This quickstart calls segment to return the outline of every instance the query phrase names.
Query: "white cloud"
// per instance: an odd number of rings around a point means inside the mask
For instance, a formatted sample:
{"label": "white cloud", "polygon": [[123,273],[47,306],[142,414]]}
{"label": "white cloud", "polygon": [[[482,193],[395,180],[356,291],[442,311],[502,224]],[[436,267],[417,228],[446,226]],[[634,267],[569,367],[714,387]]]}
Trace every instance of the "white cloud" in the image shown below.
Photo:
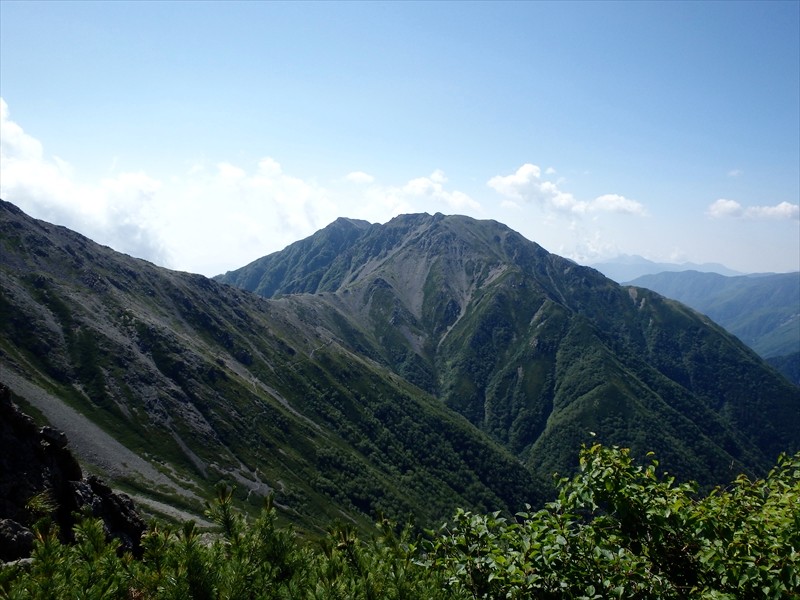
{"label": "white cloud", "polygon": [[800,219],[800,205],[795,204],[791,204],[785,201],[773,206],[758,206],[744,207],[738,202],[734,200],[724,199],[719,199],[710,205],[706,214],[713,218],[723,218],[727,217],[738,218],[763,219],[794,220]]}
{"label": "white cloud", "polygon": [[423,200],[434,201],[435,205],[430,209],[426,208],[422,210],[429,212],[439,208],[436,204],[442,205],[449,209],[460,211],[479,211],[481,207],[479,203],[466,194],[457,190],[450,191],[445,189],[445,184],[448,180],[443,171],[437,169],[430,176],[412,179],[399,189],[389,189],[385,192],[391,196],[398,196],[409,202],[415,200]]}
{"label": "white cloud", "polygon": [[574,244],[569,245],[563,244],[556,249],[557,253],[573,260],[581,264],[589,264],[617,256],[621,253],[618,246],[615,241],[607,241],[604,237],[603,233],[599,231],[589,232],[578,226],[572,222],[570,229],[576,232]]}
{"label": "white cloud", "polygon": [[77,178],[74,168],[65,160],[58,157],[47,157],[40,142],[24,132],[21,126],[11,120],[9,108],[4,100],[0,98],[0,197],[16,204],[33,216],[67,226],[115,249],[157,262],[166,260],[164,245],[150,230],[151,203],[161,183],[143,173],[122,173],[92,185],[83,183]]}
{"label": "white cloud", "polygon": [[[600,196],[589,202],[576,199],[571,193],[562,190],[557,182],[541,179],[541,169],[536,165],[527,162],[511,175],[492,177],[486,184],[511,201],[521,201],[534,203],[555,211],[579,214],[590,212],[607,212],[637,215],[645,215],[643,204],[616,194],[606,194]],[[555,170],[549,167],[544,174],[554,174]]]}
{"label": "white cloud", "polygon": [[172,267],[212,275],[242,266],[259,257],[280,249],[326,225],[339,216],[338,208],[325,188],[285,173],[279,162],[272,157],[264,157],[248,168],[230,163],[219,163],[213,169],[196,164],[183,175],[172,178],[160,193],[164,200],[159,205],[157,230],[162,239],[167,240],[171,250]]}
{"label": "white cloud", "polygon": [[43,155],[43,148],[39,141],[25,133],[21,127],[10,119],[10,114],[8,106],[4,99],[0,98],[0,123],[2,127],[0,130],[0,156],[6,159],[11,158],[22,160],[41,160]]}
{"label": "white cloud", "polygon": [[345,176],[345,180],[352,183],[361,184],[369,184],[374,182],[374,177],[362,171],[354,171]]}
{"label": "white cloud", "polygon": [[[7,104],[0,102],[2,120],[0,197],[14,203],[33,216],[72,228],[103,244],[165,266],[212,275],[241,266],[315,232],[341,215],[381,223],[401,213],[433,212],[457,213],[485,219],[487,213],[477,200],[454,186],[441,169],[403,182],[382,183],[361,170],[326,184],[288,174],[276,159],[268,156],[248,163],[237,164],[224,160],[195,164],[181,173],[169,173],[161,181],[142,171],[118,172],[102,180],[82,181],[80,170],[64,159],[47,155],[42,144],[11,120]],[[547,234],[554,249],[562,243],[564,217],[576,224],[584,214],[605,212],[644,214],[640,203],[616,194],[607,194],[582,202],[563,189],[564,181],[547,179],[555,171],[527,163],[512,173],[491,178],[488,184],[502,196],[499,206],[521,216],[527,202],[547,207],[544,218],[530,220],[517,217],[509,224],[534,239]],[[576,253],[590,255],[602,251],[602,241],[597,238]],[[578,232],[572,237],[589,238]]]}
{"label": "white cloud", "polygon": [[259,161],[258,166],[258,170],[261,175],[269,177],[278,175],[282,173],[282,167],[277,161],[270,157],[265,157]]}
{"label": "white cloud", "polygon": [[494,189],[502,195],[513,199],[524,200],[531,196],[539,187],[538,181],[541,174],[540,168],[536,165],[526,163],[519,168],[514,174],[505,176],[498,175],[491,178],[487,183],[490,187]]}
{"label": "white cloud", "polygon": [[[447,187],[447,177],[440,169],[398,185],[378,185],[370,175],[356,170],[329,188],[288,174],[274,157],[265,157],[250,166],[221,161],[211,165],[194,164],[183,173],[169,176],[162,182],[143,172],[124,172],[96,182],[80,182],[79,172],[64,159],[46,156],[42,144],[11,120],[6,102],[0,102],[2,121],[0,197],[14,203],[33,217],[64,225],[117,250],[166,266],[211,275],[238,267],[307,236],[343,215],[381,223],[399,214],[411,212],[445,212],[480,213],[480,205],[467,194]],[[356,194],[350,186],[335,187],[346,182],[368,184]]]}
{"label": "white cloud", "polygon": [[596,198],[587,205],[587,210],[592,211],[598,211],[637,215],[641,216],[645,214],[644,206],[637,201],[629,199],[617,194],[606,194]]}
{"label": "white cloud", "polygon": [[745,215],[755,218],[792,219],[796,220],[800,218],[800,205],[788,203],[784,201],[774,206],[760,206],[750,207],[745,210]]}
{"label": "white cloud", "polygon": [[[276,160],[269,158],[261,160],[254,173],[229,165],[245,172],[243,177],[233,180],[217,170],[196,169],[172,183],[175,189],[162,191],[170,197],[169,212],[163,214],[163,223],[174,223],[187,214],[193,214],[192,226],[184,228],[165,227],[163,237],[170,240],[177,265],[209,274],[214,274],[238,267],[311,234],[341,216],[363,219],[373,222],[384,222],[401,213],[448,211],[477,213],[481,206],[462,191],[446,189],[446,175],[438,169],[426,177],[414,178],[399,186],[380,185],[373,180],[369,186],[354,195],[351,187],[327,187],[286,174]],[[213,238],[214,244],[201,242]]]}
{"label": "white cloud", "polygon": [[729,171],[728,170],[727,176],[732,178],[739,177],[744,172],[740,169],[733,169]]}
{"label": "white cloud", "polygon": [[221,177],[232,180],[242,179],[245,175],[245,171],[242,169],[231,164],[226,162],[222,162],[217,165],[218,172]]}
{"label": "white cloud", "polygon": [[721,198],[712,203],[707,210],[707,214],[713,218],[732,217],[740,217],[743,213],[742,207],[737,201]]}
{"label": "white cloud", "polygon": [[440,184],[445,184],[448,180],[446,176],[442,170],[437,169],[431,174],[430,179],[434,182]]}
{"label": "white cloud", "polygon": [[411,180],[404,185],[402,189],[403,192],[411,196],[422,196],[434,193],[437,191],[437,187],[441,188],[441,184],[436,184],[431,177],[420,177]]}

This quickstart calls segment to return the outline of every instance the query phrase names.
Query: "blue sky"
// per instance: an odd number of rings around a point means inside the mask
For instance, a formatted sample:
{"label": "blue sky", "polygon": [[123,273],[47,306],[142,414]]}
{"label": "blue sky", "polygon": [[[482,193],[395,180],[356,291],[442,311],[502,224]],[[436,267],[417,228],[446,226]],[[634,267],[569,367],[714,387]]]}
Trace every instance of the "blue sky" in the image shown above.
{"label": "blue sky", "polygon": [[380,223],[406,212],[461,214],[501,221],[552,251],[587,264],[625,253],[668,262],[718,262],[743,272],[800,270],[800,2],[372,3],[11,2],[0,1],[0,93],[2,100],[0,195],[34,216],[69,226],[106,245],[169,267],[211,275],[236,268],[310,234],[342,215]]}

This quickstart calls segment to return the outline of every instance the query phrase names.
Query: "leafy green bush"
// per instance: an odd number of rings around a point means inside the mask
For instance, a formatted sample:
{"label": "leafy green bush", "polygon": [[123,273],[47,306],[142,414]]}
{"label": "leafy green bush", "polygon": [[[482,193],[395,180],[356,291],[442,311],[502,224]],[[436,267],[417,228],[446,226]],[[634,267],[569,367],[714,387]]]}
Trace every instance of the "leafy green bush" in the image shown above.
{"label": "leafy green bush", "polygon": [[232,490],[221,486],[206,515],[218,525],[218,534],[200,533],[192,522],[174,530],[153,526],[142,538],[144,553],[141,561],[119,552],[117,543],[107,541],[101,520],[86,519],[75,528],[75,545],[61,545],[55,530],[44,525],[38,532],[31,564],[5,564],[0,572],[0,599],[81,599],[372,599],[581,598],[800,598],[800,454],[781,458],[765,480],[752,481],[741,475],[729,486],[698,498],[695,483],[676,483],[673,478],[658,474],[656,460],[645,466],[635,464],[627,450],[594,445],[581,450],[579,473],[559,482],[559,498],[538,511],[519,513],[515,518],[458,511],[451,522],[424,536],[413,533],[410,525],[400,530],[382,521],[373,535],[364,539],[350,526],[335,526],[319,541],[302,540],[290,529],[275,528],[276,513],[269,500],[259,518],[250,523],[232,505]]}
{"label": "leafy green bush", "polygon": [[741,475],[727,489],[717,489],[704,498],[696,498],[696,484],[676,484],[673,478],[657,476],[657,460],[645,467],[635,465],[628,450],[594,445],[581,451],[579,472],[571,480],[561,479],[558,499],[535,513],[520,513],[514,523],[497,514],[477,515],[459,510],[452,524],[445,525],[429,544],[430,555],[425,564],[440,571],[448,586],[466,598],[800,598],[800,453],[791,458],[783,456],[765,480],[752,481]]}

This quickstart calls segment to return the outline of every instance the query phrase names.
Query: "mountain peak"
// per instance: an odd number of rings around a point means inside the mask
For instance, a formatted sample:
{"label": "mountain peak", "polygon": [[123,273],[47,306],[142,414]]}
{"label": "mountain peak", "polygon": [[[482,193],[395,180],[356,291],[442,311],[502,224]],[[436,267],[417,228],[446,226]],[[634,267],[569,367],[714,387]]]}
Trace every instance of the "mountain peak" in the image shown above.
{"label": "mountain peak", "polygon": [[363,229],[371,226],[371,223],[365,220],[355,219],[344,217],[339,217],[329,225],[326,227],[353,227],[359,229]]}
{"label": "mountain peak", "polygon": [[[97,449],[97,436],[85,436],[92,418],[135,450],[104,465],[132,465],[151,489],[172,470],[203,488],[224,475],[251,494],[276,493],[276,503],[309,523],[318,515],[346,515],[360,522],[376,510],[398,516],[412,511],[428,520],[445,516],[455,505],[512,512],[543,497],[539,480],[574,469],[577,449],[593,430],[604,443],[629,447],[640,456],[652,449],[673,475],[712,484],[728,481],[731,469],[763,474],[780,452],[800,448],[800,392],[739,341],[705,317],[648,289],[620,286],[594,270],[553,255],[501,223],[437,214],[400,215],[385,225],[342,219],[309,237],[220,278],[245,290],[157,267],[114,252],[63,228],[48,227],[23,215],[0,211],[0,366],[4,376],[49,417],[62,418],[65,413],[51,410],[65,401],[75,408],[63,427],[71,438]],[[153,468],[149,456],[168,469]]]}
{"label": "mountain peak", "polygon": [[289,246],[286,250],[263,257],[244,267],[216,278],[220,281],[241,287],[267,297],[286,294],[332,292],[345,288],[359,288],[378,276],[392,283],[399,294],[406,298],[406,305],[419,319],[422,302],[423,288],[434,284],[457,295],[461,303],[483,279],[496,276],[512,262],[517,261],[531,266],[536,260],[566,261],[552,255],[504,225],[490,220],[483,221],[460,215],[417,213],[398,215],[383,225],[368,225],[364,222],[340,219],[309,237]]}
{"label": "mountain peak", "polygon": [[[652,401],[660,407],[646,409],[654,431],[676,397],[672,385],[692,387],[691,382],[719,376],[697,372],[701,365],[685,361],[669,344],[676,332],[658,333],[661,327],[691,328],[705,336],[726,335],[705,319],[646,290],[623,288],[597,271],[549,253],[503,224],[460,216],[422,214],[400,215],[384,225],[374,225],[361,231],[324,264],[315,262],[317,244],[323,244],[324,235],[317,233],[302,246],[313,250],[306,255],[298,248],[264,259],[255,271],[251,265],[242,270],[254,283],[250,291],[286,295],[327,292],[314,308],[321,311],[320,301],[340,313],[353,339],[373,357],[416,385],[436,395],[476,425],[533,462],[542,447],[554,444],[553,413],[562,410],[585,412],[587,423],[595,423],[594,410],[610,411],[623,421]],[[702,360],[758,361],[736,339],[712,343],[722,354],[744,352],[743,358],[706,358]],[[625,369],[639,370],[645,364],[659,373],[660,383],[643,374],[636,383],[628,383]],[[712,407],[699,401],[695,409],[703,422],[721,424]],[[585,382],[572,390],[582,399],[561,396],[579,381]],[[563,389],[552,383],[563,376],[569,377]],[[622,403],[612,410],[608,397],[614,396]],[[541,472],[559,465],[545,462]],[[669,444],[654,441],[650,446],[663,448]],[[698,393],[687,388],[678,397]],[[743,450],[734,452],[734,460],[741,460]],[[715,435],[710,430],[695,441]],[[608,424],[597,423],[597,429],[607,430]],[[678,353],[694,352],[688,345]]]}

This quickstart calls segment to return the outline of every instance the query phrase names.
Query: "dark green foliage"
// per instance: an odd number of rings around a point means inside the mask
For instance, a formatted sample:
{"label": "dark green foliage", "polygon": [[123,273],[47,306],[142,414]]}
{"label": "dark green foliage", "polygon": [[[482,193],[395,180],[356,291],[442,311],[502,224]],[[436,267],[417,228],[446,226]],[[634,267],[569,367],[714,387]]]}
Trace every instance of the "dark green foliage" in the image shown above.
{"label": "dark green foliage", "polygon": [[285,251],[266,256],[241,269],[218,276],[216,280],[247,289],[251,289],[264,296],[270,296],[295,293],[324,291],[336,289],[341,283],[342,276],[346,273],[351,258],[347,250],[361,233],[370,226],[368,222],[349,219],[340,218],[320,232],[319,236],[300,241],[288,247]]}
{"label": "dark green foliage", "polygon": [[800,351],[784,356],[767,358],[767,362],[786,377],[791,382],[800,387]]}
{"label": "dark green foliage", "polygon": [[659,474],[657,461],[637,466],[627,450],[593,445],[582,450],[577,475],[560,481],[558,499],[539,511],[520,513],[511,521],[498,513],[480,514],[458,510],[452,521],[424,537],[384,521],[365,539],[352,526],[335,525],[319,540],[302,540],[290,529],[278,529],[270,500],[257,520],[249,521],[233,508],[231,490],[221,485],[206,514],[217,525],[218,533],[200,533],[192,521],[173,531],[154,526],[143,536],[144,557],[139,561],[115,552],[116,544],[106,542],[100,521],[85,520],[75,528],[75,545],[62,545],[53,530],[38,531],[32,566],[6,565],[0,571],[0,597],[16,600],[60,598],[113,599],[254,599],[453,600],[482,599],[725,598],[800,599],[800,455],[782,457],[766,479],[754,481],[742,476],[726,487],[698,497],[696,483],[678,483],[670,476]]}
{"label": "dark green foliage", "polygon": [[495,514],[482,516],[459,511],[453,523],[445,526],[432,543],[429,565],[442,569],[450,586],[470,598],[781,598],[800,597],[800,454],[792,458],[783,457],[765,480],[751,481],[742,475],[726,489],[718,488],[704,498],[696,497],[696,483],[677,484],[671,476],[658,477],[656,461],[645,467],[635,465],[628,451],[595,445],[582,450],[579,473],[570,480],[562,479],[558,500],[533,514],[521,513],[513,524]]}

